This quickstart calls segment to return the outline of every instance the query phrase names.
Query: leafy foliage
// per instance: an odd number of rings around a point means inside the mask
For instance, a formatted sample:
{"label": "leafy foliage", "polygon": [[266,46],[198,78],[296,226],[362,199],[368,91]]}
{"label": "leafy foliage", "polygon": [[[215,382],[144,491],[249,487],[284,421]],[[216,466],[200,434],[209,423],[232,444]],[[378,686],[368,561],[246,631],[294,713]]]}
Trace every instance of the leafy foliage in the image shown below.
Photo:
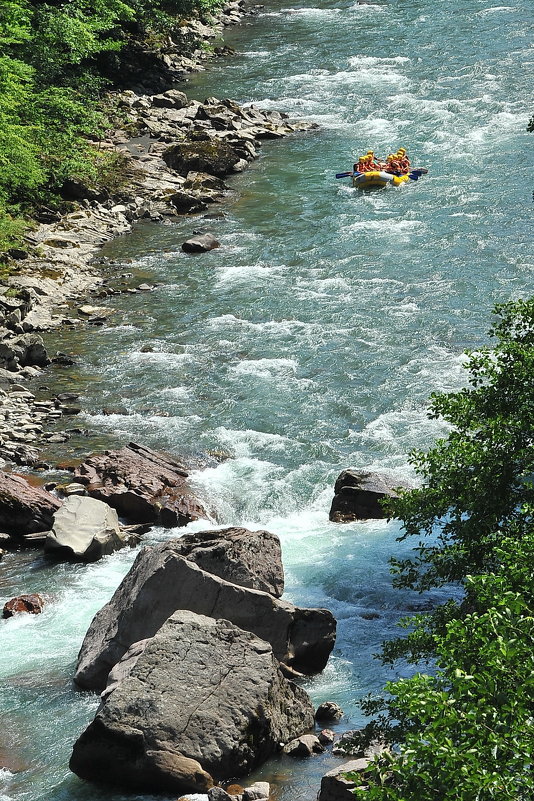
{"label": "leafy foliage", "polygon": [[491,331],[497,345],[468,355],[469,386],[457,393],[433,395],[430,416],[440,416],[452,425],[451,433],[427,454],[414,453],[412,459],[425,483],[422,488],[405,493],[390,505],[390,512],[401,518],[405,529],[403,537],[421,536],[414,559],[393,562],[397,585],[423,590],[452,581],[461,583],[466,591],[461,601],[444,604],[432,613],[403,621],[411,629],[407,637],[384,644],[382,660],[392,663],[401,656],[415,663],[423,658],[432,662],[433,675],[419,673],[411,678],[389,683],[384,698],[367,699],[362,705],[367,713],[375,716],[359,736],[362,743],[379,739],[390,747],[358,780],[354,796],[369,801],[524,801],[534,798],[532,755],[534,751],[534,560],[533,435],[534,299],[496,306],[496,322]]}
{"label": "leafy foliage", "polygon": [[[87,137],[98,137],[106,127],[106,118],[101,101],[101,93],[110,82],[101,68],[102,55],[116,53],[129,45],[134,35],[147,37],[154,28],[160,33],[177,25],[176,17],[197,13],[204,14],[221,4],[220,0],[47,0],[4,0],[0,5],[0,253],[7,243],[13,243],[22,227],[15,221],[21,210],[50,197],[70,177],[86,177],[90,180],[106,179],[102,169],[110,161],[106,156],[96,157]],[[111,167],[115,177],[117,166],[115,162]]]}
{"label": "leafy foliage", "polygon": [[534,383],[531,379],[534,368],[534,299],[497,306],[495,310],[498,320],[489,333],[497,339],[497,345],[468,354],[469,386],[457,393],[432,395],[430,417],[440,417],[455,427],[448,437],[439,441],[429,453],[415,452],[411,458],[417,472],[425,481],[424,487],[403,494],[391,502],[388,512],[404,521],[403,539],[410,536],[425,537],[417,545],[415,558],[393,562],[397,585],[422,590],[452,581],[461,581],[467,573],[494,569],[498,564],[497,547],[504,536],[520,539],[533,522],[534,498],[534,432],[532,426],[534,411]]}

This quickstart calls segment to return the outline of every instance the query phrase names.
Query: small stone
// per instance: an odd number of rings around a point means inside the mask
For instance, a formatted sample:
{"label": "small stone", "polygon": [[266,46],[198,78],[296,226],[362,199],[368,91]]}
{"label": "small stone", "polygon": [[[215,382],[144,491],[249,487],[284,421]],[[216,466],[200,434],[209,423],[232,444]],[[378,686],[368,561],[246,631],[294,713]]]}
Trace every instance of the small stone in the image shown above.
{"label": "small stone", "polygon": [[243,801],[264,801],[264,799],[268,799],[270,794],[270,786],[268,782],[258,781],[243,790]]}
{"label": "small stone", "polygon": [[9,618],[18,613],[38,614],[42,612],[44,604],[44,600],[40,595],[35,593],[35,594],[22,595],[12,599],[5,604],[3,608],[3,618]]}
{"label": "small stone", "polygon": [[335,738],[334,732],[330,729],[323,729],[318,735],[319,742],[323,745],[329,745],[333,743]]}
{"label": "small stone", "polygon": [[343,710],[338,704],[332,701],[326,701],[319,705],[314,716],[316,720],[331,721],[339,721],[343,716]]}

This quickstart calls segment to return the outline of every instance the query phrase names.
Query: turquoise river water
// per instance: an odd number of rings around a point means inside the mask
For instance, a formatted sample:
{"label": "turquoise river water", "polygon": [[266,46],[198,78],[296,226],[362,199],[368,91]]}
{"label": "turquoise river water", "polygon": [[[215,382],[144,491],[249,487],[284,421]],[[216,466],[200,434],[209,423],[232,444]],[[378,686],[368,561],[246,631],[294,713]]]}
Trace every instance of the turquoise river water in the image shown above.
{"label": "turquoise river water", "polygon": [[[261,158],[234,180],[221,220],[182,219],[170,225],[143,225],[106,248],[109,274],[132,272],[131,283],[148,280],[159,283],[155,292],[111,298],[116,312],[109,327],[55,335],[48,346],[79,353],[76,369],[46,375],[46,384],[81,392],[84,424],[98,434],[91,440],[70,441],[75,457],[95,448],[134,440],[203,462],[203,454],[220,451],[232,457],[194,472],[194,484],[221,525],[236,524],[275,531],[282,539],[288,598],[297,604],[329,607],[338,620],[338,641],[327,669],[305,684],[314,701],[336,699],[347,712],[339,731],[362,724],[358,701],[394,675],[372,658],[382,640],[394,633],[398,617],[436,602],[438,594],[423,598],[391,589],[387,559],[399,551],[397,524],[380,521],[338,526],[327,521],[334,479],[345,466],[365,467],[409,478],[408,452],[414,447],[428,447],[445,429],[424,413],[429,393],[463,386],[463,349],[485,343],[494,303],[532,293],[529,226],[532,220],[531,139],[525,129],[533,107],[532,0],[510,0],[504,6],[485,0],[399,0],[364,6],[345,0],[271,0],[256,17],[228,32],[226,41],[238,51],[234,58],[218,60],[188,83],[191,97],[230,97],[317,121],[318,130],[265,144]],[[0,602],[21,592],[39,591],[49,598],[43,615],[0,622],[0,765],[0,801],[116,801],[135,798],[85,784],[68,772],[71,745],[95,713],[96,698],[73,690],[71,678],[78,648],[93,614],[109,598],[136,554],[121,552],[94,565],[49,565],[30,554],[6,556],[0,573]],[[429,176],[401,188],[362,194],[334,176],[370,147],[382,154],[406,146],[414,164],[429,167]],[[336,760],[318,757],[303,764],[277,759],[257,774],[273,780],[278,801],[314,801],[321,776]],[[222,248],[194,258],[181,252],[180,245],[196,227],[207,227],[221,240]],[[102,407],[124,405],[131,414],[102,416]],[[173,537],[177,531],[154,530],[147,542]]]}

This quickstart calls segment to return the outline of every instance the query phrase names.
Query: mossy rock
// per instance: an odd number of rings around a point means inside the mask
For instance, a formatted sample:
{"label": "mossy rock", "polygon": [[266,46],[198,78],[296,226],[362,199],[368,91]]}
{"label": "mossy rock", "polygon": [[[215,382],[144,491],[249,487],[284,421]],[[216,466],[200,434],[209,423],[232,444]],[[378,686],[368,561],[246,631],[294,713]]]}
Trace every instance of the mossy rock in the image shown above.
{"label": "mossy rock", "polygon": [[185,177],[191,171],[207,173],[215,176],[222,177],[232,172],[235,164],[239,161],[240,157],[236,150],[224,141],[217,139],[208,139],[210,140],[192,141],[188,140],[169,147],[162,155],[163,159],[167,165]]}

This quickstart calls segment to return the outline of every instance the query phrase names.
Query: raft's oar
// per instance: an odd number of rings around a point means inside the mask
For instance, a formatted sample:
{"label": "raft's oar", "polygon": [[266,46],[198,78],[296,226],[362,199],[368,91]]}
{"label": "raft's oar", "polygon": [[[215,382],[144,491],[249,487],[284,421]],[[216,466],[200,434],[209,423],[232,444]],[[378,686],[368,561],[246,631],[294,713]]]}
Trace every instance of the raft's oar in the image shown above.
{"label": "raft's oar", "polygon": [[417,168],[409,173],[408,172],[408,176],[411,180],[416,181],[418,180],[420,176],[428,173],[428,169],[426,168]]}
{"label": "raft's oar", "polygon": [[337,179],[352,176],[354,173],[352,171],[348,171],[346,172],[342,172],[335,175],[336,180]]}

